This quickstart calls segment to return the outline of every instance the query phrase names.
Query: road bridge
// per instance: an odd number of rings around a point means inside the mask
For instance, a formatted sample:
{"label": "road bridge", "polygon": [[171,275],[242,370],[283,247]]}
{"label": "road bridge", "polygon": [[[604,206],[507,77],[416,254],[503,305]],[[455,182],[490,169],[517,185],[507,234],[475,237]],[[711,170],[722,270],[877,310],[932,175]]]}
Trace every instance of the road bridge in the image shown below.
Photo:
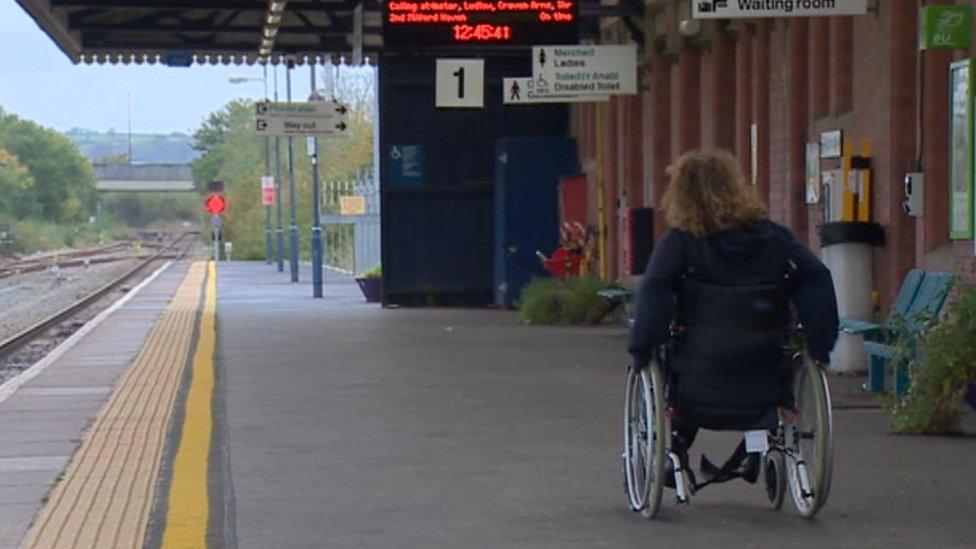
{"label": "road bridge", "polygon": [[122,192],[126,191],[141,192],[188,192],[196,190],[191,166],[184,164],[95,164],[96,189],[101,192]]}

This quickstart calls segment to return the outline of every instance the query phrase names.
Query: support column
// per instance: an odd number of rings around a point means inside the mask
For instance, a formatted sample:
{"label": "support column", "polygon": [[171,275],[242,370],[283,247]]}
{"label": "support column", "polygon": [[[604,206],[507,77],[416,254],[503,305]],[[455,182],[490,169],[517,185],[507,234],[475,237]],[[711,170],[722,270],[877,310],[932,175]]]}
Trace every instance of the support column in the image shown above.
{"label": "support column", "polygon": [[677,156],[700,147],[701,139],[701,120],[700,111],[701,101],[700,76],[701,54],[695,47],[686,43],[678,54],[677,73],[677,95],[672,103],[675,110],[672,115],[676,118],[676,134],[673,142],[675,149],[673,153]]}
{"label": "support column", "polygon": [[831,76],[829,63],[831,58],[827,54],[830,50],[830,19],[821,17],[810,19],[809,46],[809,84],[808,88],[810,116],[811,122],[830,115],[830,95]]}
{"label": "support column", "polygon": [[830,48],[829,52],[831,72],[829,111],[832,115],[837,116],[851,110],[853,105],[853,21],[851,17],[832,17],[829,24],[830,34]]}
{"label": "support column", "polygon": [[757,127],[757,156],[756,191],[760,201],[769,208],[770,202],[770,141],[771,137],[770,98],[770,25],[767,20],[761,20],[756,23],[752,47],[752,102],[751,107],[752,121]]}
{"label": "support column", "polygon": [[[830,22],[829,18],[818,17],[810,19],[808,55],[808,102],[809,108],[806,140],[813,142],[819,141],[819,135],[815,128],[816,122],[830,115],[830,97],[831,75],[829,63],[830,59],[828,53],[830,49]],[[814,204],[806,206],[808,244],[814,249],[820,249],[820,239],[817,230],[817,225],[822,222],[822,204]]]}
{"label": "support column", "polygon": [[787,48],[787,56],[785,69],[787,106],[786,111],[786,127],[787,149],[786,153],[787,171],[787,188],[784,196],[786,221],[802,243],[807,241],[807,210],[805,202],[805,147],[808,131],[808,107],[807,100],[808,70],[809,22],[803,19],[789,21],[786,34]]}
{"label": "support column", "polygon": [[946,214],[949,203],[949,175],[948,171],[949,129],[949,84],[949,65],[953,59],[951,51],[934,50],[923,53],[923,101],[921,126],[923,130],[917,137],[921,139],[925,179],[923,216],[918,225],[919,230],[916,247],[917,264],[922,265],[923,255],[948,242],[949,222]]}
{"label": "support column", "polygon": [[711,116],[709,132],[711,136],[711,142],[714,147],[732,151],[735,147],[735,123],[736,87],[736,53],[730,35],[720,26],[715,26],[710,53],[711,59],[711,67],[710,88],[707,93],[707,100],[711,102]]}
{"label": "support column", "polygon": [[669,181],[666,171],[672,157],[671,111],[672,107],[671,87],[672,62],[660,54],[655,54],[651,59],[650,80],[645,97],[645,110],[649,112],[644,138],[647,146],[644,171],[648,184],[648,204],[654,208],[654,226],[655,240],[660,240],[667,228],[661,207],[662,197]]}
{"label": "support column", "polygon": [[[879,191],[873,194],[879,201],[873,205],[874,212],[884,208],[888,221],[886,234],[888,245],[887,261],[882,265],[878,285],[885,303],[891,303],[906,273],[915,263],[915,219],[905,215],[901,208],[902,192],[901,183],[903,174],[915,167],[916,148],[917,76],[917,38],[918,8],[914,3],[894,3],[889,8],[891,14],[888,32],[891,41],[886,60],[890,65],[890,90],[891,104],[887,107],[891,123],[890,132],[878,139],[887,139],[890,144],[890,154],[884,170],[879,169],[875,180]],[[926,128],[926,133],[933,134],[938,130]]]}
{"label": "support column", "polygon": [[638,207],[643,205],[645,201],[643,190],[643,160],[642,155],[643,133],[643,127],[641,122],[643,118],[643,107],[639,96],[627,96],[626,101],[626,108],[625,119],[626,123],[625,144],[626,158],[625,156],[629,203],[630,207]]}
{"label": "support column", "polygon": [[621,97],[612,97],[606,108],[606,115],[603,119],[605,127],[596,131],[603,131],[606,137],[603,141],[603,168],[602,172],[603,189],[604,219],[606,235],[606,245],[605,249],[608,280],[616,280],[619,275],[618,263],[619,253],[619,242],[617,216],[620,175],[617,152],[620,145],[618,132],[619,120],[618,114],[621,108]]}
{"label": "support column", "polygon": [[752,181],[751,164],[751,125],[753,121],[753,60],[753,29],[748,25],[742,25],[737,34],[735,45],[735,153],[739,161],[743,173],[748,181]]}

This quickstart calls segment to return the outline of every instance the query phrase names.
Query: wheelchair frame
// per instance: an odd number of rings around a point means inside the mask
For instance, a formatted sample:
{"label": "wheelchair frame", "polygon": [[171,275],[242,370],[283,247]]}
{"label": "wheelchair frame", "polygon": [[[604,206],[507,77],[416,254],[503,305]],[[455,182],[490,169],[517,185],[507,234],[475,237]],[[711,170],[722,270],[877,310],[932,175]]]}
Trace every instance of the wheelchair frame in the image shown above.
{"label": "wheelchair frame", "polygon": [[[760,457],[768,501],[773,509],[780,509],[787,487],[798,512],[805,517],[813,517],[826,503],[831,485],[833,464],[832,417],[829,388],[824,370],[804,352],[794,362],[793,386],[795,403],[793,410],[780,410],[779,425],[768,434],[768,450]],[[662,366],[655,359],[646,369],[636,370],[632,365],[628,370],[624,415],[624,449],[623,453],[624,485],[629,507],[649,519],[655,518],[660,510],[665,478],[666,460],[671,462],[674,477],[675,495],[678,504],[688,504],[692,495],[709,483],[697,483],[693,473],[672,447],[673,434],[670,423],[671,408],[667,402],[667,386]]]}

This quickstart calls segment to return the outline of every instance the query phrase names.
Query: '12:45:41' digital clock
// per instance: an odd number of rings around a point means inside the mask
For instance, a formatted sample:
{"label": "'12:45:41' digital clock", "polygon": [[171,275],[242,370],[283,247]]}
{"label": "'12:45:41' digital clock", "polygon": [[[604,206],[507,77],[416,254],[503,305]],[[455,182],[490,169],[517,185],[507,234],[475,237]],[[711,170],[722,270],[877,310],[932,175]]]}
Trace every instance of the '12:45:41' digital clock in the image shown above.
{"label": "'12:45:41' digital clock", "polygon": [[388,49],[417,49],[458,46],[526,46],[544,44],[576,44],[579,38],[578,16],[579,12],[579,0],[503,0],[445,1],[393,0],[383,3],[383,25],[384,47]]}

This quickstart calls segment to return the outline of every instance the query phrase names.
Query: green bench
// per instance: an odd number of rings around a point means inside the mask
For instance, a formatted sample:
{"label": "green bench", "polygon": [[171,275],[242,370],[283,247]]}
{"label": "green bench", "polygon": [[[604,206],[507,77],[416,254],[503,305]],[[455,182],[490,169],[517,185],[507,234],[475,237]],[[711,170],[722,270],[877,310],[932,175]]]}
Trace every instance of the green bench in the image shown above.
{"label": "green bench", "polygon": [[618,307],[623,306],[626,312],[626,318],[627,326],[630,327],[633,325],[633,313],[631,309],[635,295],[634,291],[628,289],[610,288],[598,292],[598,295],[608,300],[611,305],[610,312],[615,311]]}
{"label": "green bench", "polygon": [[[902,395],[907,392],[909,381],[906,368],[891,368],[892,362],[898,356],[897,341],[907,331],[909,335],[920,333],[926,326],[937,318],[956,278],[953,274],[944,272],[925,272],[919,269],[912,269],[907,275],[886,321],[882,324],[841,318],[840,327],[844,333],[862,335],[864,339],[864,348],[868,358],[869,374],[868,385],[872,392],[884,392],[886,388],[886,377],[889,370],[894,370],[893,387],[895,394]],[[913,345],[911,337],[907,344]]]}

